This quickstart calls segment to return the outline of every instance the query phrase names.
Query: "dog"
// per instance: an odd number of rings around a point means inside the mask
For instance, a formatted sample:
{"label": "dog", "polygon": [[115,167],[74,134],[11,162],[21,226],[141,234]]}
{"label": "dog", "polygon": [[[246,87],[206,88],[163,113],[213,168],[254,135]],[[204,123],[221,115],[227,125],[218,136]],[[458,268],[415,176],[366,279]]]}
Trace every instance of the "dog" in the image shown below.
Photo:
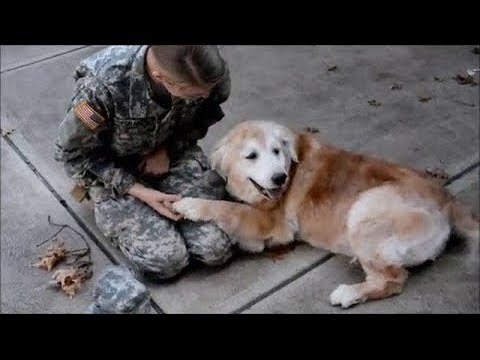
{"label": "dog", "polygon": [[226,182],[226,190],[234,201],[224,201],[193,198],[184,198],[173,204],[173,209],[191,221],[213,221],[247,252],[261,252],[266,248],[289,243],[298,240],[328,251],[352,257],[360,263],[366,275],[365,282],[351,285],[340,284],[330,295],[330,303],[345,308],[365,301],[385,298],[402,293],[408,274],[407,269],[437,258],[443,252],[452,229],[469,240],[479,240],[479,218],[450,194],[439,182],[435,181],[424,172],[369,155],[355,153],[317,140],[312,134],[293,130],[275,122],[254,120],[238,123],[215,147],[210,157],[211,166]]}

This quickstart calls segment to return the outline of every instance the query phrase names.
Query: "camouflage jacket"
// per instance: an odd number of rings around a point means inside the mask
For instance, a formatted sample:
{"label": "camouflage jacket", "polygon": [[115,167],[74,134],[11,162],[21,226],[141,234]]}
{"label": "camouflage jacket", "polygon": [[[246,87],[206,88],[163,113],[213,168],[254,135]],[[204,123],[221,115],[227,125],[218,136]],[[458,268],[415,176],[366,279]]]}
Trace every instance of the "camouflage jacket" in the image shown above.
{"label": "camouflage jacket", "polygon": [[111,190],[114,195],[124,195],[136,181],[135,166],[141,157],[159,146],[166,146],[172,161],[186,149],[205,136],[210,126],[225,117],[220,105],[228,98],[230,91],[230,80],[228,72],[224,80],[213,89],[208,99],[192,100],[173,98],[171,108],[163,107],[153,100],[151,87],[145,76],[144,67],[146,51],[148,46],[115,46],[109,47],[82,61],[75,70],[75,89],[65,117],[60,125],[55,145],[55,159],[64,163],[68,175],[79,183],[87,187],[92,184],[98,184]]}

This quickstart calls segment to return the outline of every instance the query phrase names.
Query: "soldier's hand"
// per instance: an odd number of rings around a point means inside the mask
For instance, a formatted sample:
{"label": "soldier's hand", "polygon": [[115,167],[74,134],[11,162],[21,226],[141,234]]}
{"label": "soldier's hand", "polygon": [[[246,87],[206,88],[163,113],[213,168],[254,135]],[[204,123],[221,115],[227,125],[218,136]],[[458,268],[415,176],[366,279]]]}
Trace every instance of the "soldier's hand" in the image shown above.
{"label": "soldier's hand", "polygon": [[153,190],[150,195],[149,193],[149,197],[146,202],[146,203],[159,213],[164,216],[174,221],[177,221],[183,218],[183,216],[173,211],[172,202],[178,201],[181,198],[176,195],[172,195],[163,193],[159,191]]}
{"label": "soldier's hand", "polygon": [[159,213],[164,216],[174,221],[177,221],[183,218],[182,215],[175,213],[172,208],[172,203],[180,200],[182,198],[178,195],[164,193],[144,186],[141,184],[137,183],[129,190],[129,194],[139,199],[147,204]]}
{"label": "soldier's hand", "polygon": [[163,175],[169,171],[170,164],[170,160],[166,149],[162,147],[157,150],[151,154],[145,156],[139,165],[139,169],[143,175],[158,176]]}

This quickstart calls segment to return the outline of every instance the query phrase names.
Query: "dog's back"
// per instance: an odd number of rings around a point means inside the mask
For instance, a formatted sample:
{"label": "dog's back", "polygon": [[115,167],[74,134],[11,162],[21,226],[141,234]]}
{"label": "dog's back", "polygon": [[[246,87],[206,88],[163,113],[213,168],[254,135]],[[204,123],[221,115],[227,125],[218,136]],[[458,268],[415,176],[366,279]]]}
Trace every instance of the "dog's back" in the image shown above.
{"label": "dog's back", "polygon": [[[345,235],[348,212],[360,195],[368,190],[388,185],[404,199],[414,202],[425,208],[432,207],[444,214],[449,220],[449,225],[469,239],[479,239],[479,221],[470,211],[443,188],[440,183],[418,170],[376,157],[356,153],[325,144],[319,144],[311,134],[299,134],[297,140],[299,163],[290,188],[286,196],[294,198],[290,202],[298,206],[297,212],[299,217],[300,231],[304,239],[315,246],[325,247],[330,250],[345,249],[345,244],[337,243],[345,240]],[[388,203],[391,199],[386,197],[381,200]]]}

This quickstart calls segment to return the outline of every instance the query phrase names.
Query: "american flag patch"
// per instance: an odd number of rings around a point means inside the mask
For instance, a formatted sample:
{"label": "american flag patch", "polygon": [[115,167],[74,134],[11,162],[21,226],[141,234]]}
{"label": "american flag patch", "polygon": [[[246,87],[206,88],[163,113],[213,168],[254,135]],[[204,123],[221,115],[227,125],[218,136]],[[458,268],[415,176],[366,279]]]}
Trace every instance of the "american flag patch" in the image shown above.
{"label": "american flag patch", "polygon": [[86,101],[82,101],[75,107],[74,111],[78,118],[88,127],[92,130],[94,130],[105,121],[104,117],[97,113]]}

